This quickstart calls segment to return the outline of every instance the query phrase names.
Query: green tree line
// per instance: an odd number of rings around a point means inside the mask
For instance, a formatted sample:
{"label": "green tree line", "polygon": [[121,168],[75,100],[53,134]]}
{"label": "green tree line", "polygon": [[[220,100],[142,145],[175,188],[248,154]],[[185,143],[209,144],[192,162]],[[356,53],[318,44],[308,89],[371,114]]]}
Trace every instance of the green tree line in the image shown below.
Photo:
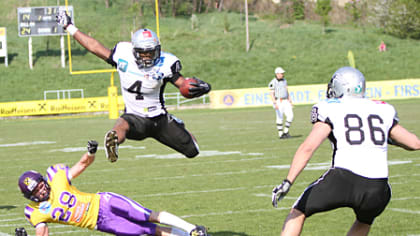
{"label": "green tree line", "polygon": [[[325,27],[329,24],[351,24],[357,27],[365,27],[368,25],[373,25],[381,30],[385,33],[402,38],[407,38],[420,39],[420,1],[416,0],[349,0],[343,5],[337,1],[331,0],[320,0],[316,1],[300,0],[159,0],[158,10],[161,17],[190,17],[195,14],[199,14],[213,12],[244,12],[244,4],[248,3],[248,10],[250,14],[262,18],[278,18],[290,24],[297,20],[309,20],[320,21]],[[144,17],[147,13],[145,9],[154,9],[156,0],[130,0],[130,9],[136,19]],[[121,0],[104,0],[107,8],[122,3]]]}

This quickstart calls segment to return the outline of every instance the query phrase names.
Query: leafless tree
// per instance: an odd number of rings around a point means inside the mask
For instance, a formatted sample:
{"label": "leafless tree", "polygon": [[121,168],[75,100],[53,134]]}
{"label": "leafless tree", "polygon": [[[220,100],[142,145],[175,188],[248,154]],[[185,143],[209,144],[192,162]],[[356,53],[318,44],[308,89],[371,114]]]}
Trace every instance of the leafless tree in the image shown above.
{"label": "leafless tree", "polygon": [[219,4],[218,6],[218,10],[220,13],[223,9],[223,6],[224,0],[220,0],[218,4]]}
{"label": "leafless tree", "polygon": [[171,4],[172,14],[171,12],[172,17],[176,17],[176,5],[177,1],[175,0],[171,0]]}
{"label": "leafless tree", "polygon": [[201,13],[202,6],[203,4],[203,0],[199,0],[198,7],[198,13]]}
{"label": "leafless tree", "polygon": [[207,6],[205,12],[206,13],[208,13],[213,4],[213,0],[207,0]]}
{"label": "leafless tree", "polygon": [[192,14],[195,14],[197,11],[197,0],[192,0]]}

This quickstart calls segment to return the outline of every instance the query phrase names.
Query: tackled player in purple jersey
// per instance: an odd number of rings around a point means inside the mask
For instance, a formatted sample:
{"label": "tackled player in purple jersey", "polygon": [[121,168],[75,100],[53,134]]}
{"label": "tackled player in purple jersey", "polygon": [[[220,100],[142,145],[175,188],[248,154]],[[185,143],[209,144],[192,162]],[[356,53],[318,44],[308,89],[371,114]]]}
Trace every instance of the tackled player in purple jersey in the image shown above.
{"label": "tackled player in purple jersey", "polygon": [[[175,236],[207,236],[207,229],[203,226],[197,226],[187,222],[180,218],[170,213],[153,211],[145,207],[133,200],[124,196],[111,192],[89,193],[81,192],[72,185],[71,180],[77,177],[89,166],[93,163],[98,145],[97,141],[89,141],[87,146],[88,150],[74,166],[70,168],[62,164],[57,164],[48,168],[45,176],[35,171],[28,171],[23,173],[19,179],[18,185],[25,198],[32,200],[24,209],[25,216],[31,225],[35,227],[36,236],[49,236],[48,223],[57,223],[81,227],[121,236],[148,235]],[[156,223],[162,224],[167,226],[156,225]]]}

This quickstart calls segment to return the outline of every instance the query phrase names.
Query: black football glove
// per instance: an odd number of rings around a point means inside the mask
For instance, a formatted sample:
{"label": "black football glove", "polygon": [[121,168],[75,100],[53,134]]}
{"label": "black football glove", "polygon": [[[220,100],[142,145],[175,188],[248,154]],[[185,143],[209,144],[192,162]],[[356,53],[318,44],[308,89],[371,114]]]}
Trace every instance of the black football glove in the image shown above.
{"label": "black football glove", "polygon": [[16,228],[15,231],[15,236],[27,236],[27,232],[26,232],[25,228],[21,227],[22,228]]}
{"label": "black football glove", "polygon": [[189,94],[193,97],[199,97],[207,93],[211,90],[211,85],[195,77],[192,77],[198,82],[196,83],[193,82],[189,84],[194,86],[195,87],[190,87],[189,90]]}
{"label": "black football glove", "polygon": [[272,205],[277,208],[277,205],[278,201],[282,200],[288,192],[289,191],[292,184],[289,180],[285,179],[286,180],[283,180],[282,184],[279,185],[275,187],[272,191]]}
{"label": "black football glove", "polygon": [[88,153],[91,155],[95,154],[97,151],[98,145],[97,141],[93,140],[89,140],[87,145]]}
{"label": "black football glove", "polygon": [[67,11],[59,11],[59,12],[56,16],[56,21],[59,26],[61,26],[65,29],[71,24],[73,24],[71,20],[71,17],[65,12]]}

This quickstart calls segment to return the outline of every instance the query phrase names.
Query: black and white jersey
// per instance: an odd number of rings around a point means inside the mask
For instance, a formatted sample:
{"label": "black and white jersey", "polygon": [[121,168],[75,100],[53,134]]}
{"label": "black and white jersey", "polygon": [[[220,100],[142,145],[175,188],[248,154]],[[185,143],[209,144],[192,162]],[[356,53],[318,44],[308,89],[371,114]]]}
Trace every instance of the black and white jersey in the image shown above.
{"label": "black and white jersey", "polygon": [[122,94],[125,105],[126,113],[138,115],[144,117],[154,117],[166,113],[163,96],[164,89],[167,82],[175,82],[179,76],[179,72],[182,68],[179,59],[174,55],[162,51],[159,63],[151,68],[145,68],[139,69],[133,54],[133,45],[129,42],[119,42],[113,50],[111,58],[116,64],[120,79]]}
{"label": "black and white jersey", "polygon": [[271,80],[269,84],[269,89],[274,91],[274,95],[276,99],[280,98],[282,99],[286,99],[288,98],[287,83],[286,79],[281,79],[279,80],[275,78]]}
{"label": "black and white jersey", "polygon": [[369,178],[388,178],[387,152],[388,138],[390,129],[399,121],[396,111],[393,106],[384,102],[371,100],[363,98],[344,97],[339,99],[329,99],[321,102],[313,106],[311,114],[311,119],[312,123],[320,121],[329,124],[332,129],[329,137],[333,150],[333,159],[332,166],[344,168],[349,170],[359,175]]}

